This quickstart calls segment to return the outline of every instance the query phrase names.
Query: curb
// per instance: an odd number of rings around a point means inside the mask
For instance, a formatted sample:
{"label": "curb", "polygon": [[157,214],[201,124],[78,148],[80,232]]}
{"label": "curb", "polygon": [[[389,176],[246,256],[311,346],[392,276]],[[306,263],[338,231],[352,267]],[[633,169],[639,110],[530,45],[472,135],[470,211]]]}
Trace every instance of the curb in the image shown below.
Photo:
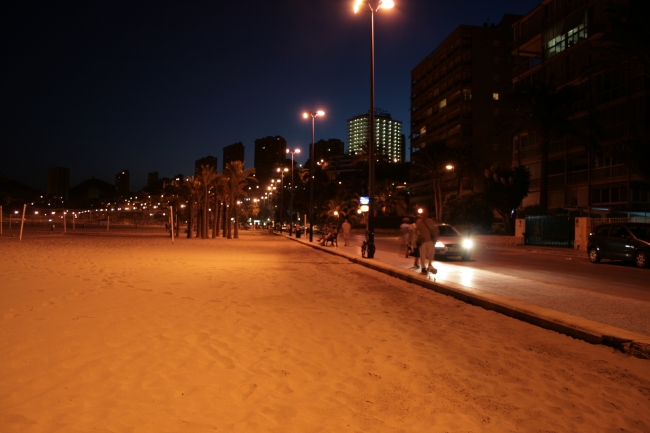
{"label": "curb", "polygon": [[408,272],[388,264],[353,256],[315,244],[311,244],[302,240],[284,236],[294,241],[321,251],[347,259],[354,263],[425,288],[454,298],[469,304],[481,307],[536,326],[553,331],[593,344],[600,344],[608,346],[635,357],[643,359],[650,359],[650,337],[640,334],[539,306],[476,289],[470,292],[462,286],[448,282],[444,284],[425,279],[421,275]]}

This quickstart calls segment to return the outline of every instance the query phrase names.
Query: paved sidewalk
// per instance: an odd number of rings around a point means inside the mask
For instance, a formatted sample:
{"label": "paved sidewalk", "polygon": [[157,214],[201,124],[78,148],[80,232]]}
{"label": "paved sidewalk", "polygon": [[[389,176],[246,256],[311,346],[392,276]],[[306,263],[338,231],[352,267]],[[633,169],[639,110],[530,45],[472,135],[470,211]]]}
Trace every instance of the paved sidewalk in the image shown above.
{"label": "paved sidewalk", "polygon": [[[307,237],[295,238],[282,233],[287,238],[325,252],[344,257],[355,263],[440,293],[489,310],[493,310],[505,315],[594,344],[602,344],[613,347],[636,357],[650,359],[650,337],[613,326],[535,305],[531,303],[446,281],[435,280],[432,275],[427,278],[404,266],[404,259],[399,259],[396,254],[377,251],[374,259],[361,258],[360,248],[324,247],[315,242],[310,243]],[[530,246],[484,245],[482,247],[488,249],[503,249],[521,251],[532,253],[577,257],[586,255],[583,251],[548,247]]]}

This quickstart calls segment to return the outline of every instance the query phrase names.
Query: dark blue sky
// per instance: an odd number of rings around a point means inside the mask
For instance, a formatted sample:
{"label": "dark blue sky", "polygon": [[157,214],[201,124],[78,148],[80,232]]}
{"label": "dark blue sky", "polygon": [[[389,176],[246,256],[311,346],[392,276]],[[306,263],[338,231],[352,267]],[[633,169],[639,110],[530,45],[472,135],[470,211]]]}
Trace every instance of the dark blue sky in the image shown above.
{"label": "dark blue sky", "polygon": [[[300,116],[305,109],[324,109],[328,116],[316,120],[316,139],[338,138],[346,141],[346,119],[369,110],[369,65],[370,15],[352,13],[353,0],[203,1],[86,1],[10,2],[0,13],[2,58],[1,66],[0,173],[33,187],[46,190],[48,167],[63,166],[71,170],[71,187],[92,176],[113,183],[117,172],[127,168],[131,173],[131,190],[137,190],[146,184],[147,172],[158,171],[161,176],[193,175],[194,160],[210,154],[221,159],[223,147],[241,140],[246,147],[246,166],[253,165],[254,139],[276,134],[286,138],[290,146],[302,148],[301,163],[307,158],[312,124]],[[394,119],[401,120],[407,137],[409,119],[410,71],[460,24],[481,25],[487,20],[498,23],[504,13],[527,13],[541,0],[395,0],[396,7],[376,14],[376,106],[389,111]]]}

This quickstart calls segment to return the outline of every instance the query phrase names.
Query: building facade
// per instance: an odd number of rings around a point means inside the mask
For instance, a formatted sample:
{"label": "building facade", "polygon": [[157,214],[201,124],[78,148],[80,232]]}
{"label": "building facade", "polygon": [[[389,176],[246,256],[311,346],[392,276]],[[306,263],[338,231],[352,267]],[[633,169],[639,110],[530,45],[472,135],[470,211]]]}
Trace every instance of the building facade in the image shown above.
{"label": "building facade", "polygon": [[69,198],[70,178],[70,172],[68,168],[62,167],[55,167],[48,169],[48,181],[47,192],[49,196],[61,198],[66,202]]}
{"label": "building facade", "polygon": [[[512,65],[511,51],[513,46],[512,25],[520,16],[505,14],[498,24],[476,26],[460,25],[428,56],[411,71],[411,162],[415,153],[429,146],[448,149],[465,159],[465,165],[474,167],[463,171],[455,168],[445,172],[446,161],[441,161],[442,195],[455,191],[470,191],[482,188],[481,173],[493,166],[511,166],[511,136],[499,126],[512,112],[511,105],[504,101],[512,89],[511,77]],[[430,177],[412,169],[409,190],[411,206],[423,206],[431,208],[433,189]]]}
{"label": "building facade", "polygon": [[218,158],[210,155],[209,155],[195,161],[195,174],[201,173],[200,172],[201,166],[205,165],[206,166],[213,167],[215,171],[215,173],[217,172]]}
{"label": "building facade", "polygon": [[271,179],[277,178],[277,168],[287,166],[286,162],[287,156],[286,152],[287,148],[286,140],[280,136],[269,136],[255,140],[255,154],[254,158],[255,176],[258,180],[257,186],[262,186],[270,184]]}
{"label": "building facade", "polygon": [[[392,119],[391,114],[381,109],[375,108],[375,114],[374,118],[375,126],[375,141],[376,155],[384,158],[388,161],[398,163],[404,162],[405,158],[405,140],[402,130],[402,122],[397,120]],[[348,154],[353,155],[366,154],[369,141],[369,113],[348,119]]]}
{"label": "building facade", "polygon": [[[546,155],[547,202],[549,210],[557,208],[629,212],[650,212],[650,182],[637,163],[639,159],[648,159],[648,81],[647,70],[630,56],[605,47],[603,41],[616,23],[610,13],[611,2],[604,0],[546,0],[515,23],[513,57],[515,61],[512,80],[514,89],[541,84],[555,93],[567,86],[574,86],[580,90],[582,98],[574,104],[570,119],[578,134],[553,136],[547,146],[541,147],[541,130],[529,129],[517,134],[513,141],[513,164],[521,164],[529,168],[532,175],[530,195],[524,200],[523,206],[539,204],[542,188],[542,152]],[[641,152],[630,151],[636,143]],[[628,47],[630,52],[638,49],[641,56],[640,47]],[[629,6],[630,2],[624,1],[620,5]],[[627,17],[633,21],[642,17]]]}
{"label": "building facade", "polygon": [[314,143],[314,155],[315,161],[325,160],[331,157],[337,156],[344,155],[345,145],[343,141],[338,139],[334,139],[324,140],[322,139]]}
{"label": "building facade", "polygon": [[245,148],[242,142],[238,142],[227,146],[225,146],[223,150],[223,165],[222,170],[226,168],[226,164],[230,163],[234,161],[245,161]]}
{"label": "building facade", "polygon": [[116,200],[124,200],[129,198],[130,194],[130,175],[129,170],[124,170],[116,174],[115,186],[116,196]]}

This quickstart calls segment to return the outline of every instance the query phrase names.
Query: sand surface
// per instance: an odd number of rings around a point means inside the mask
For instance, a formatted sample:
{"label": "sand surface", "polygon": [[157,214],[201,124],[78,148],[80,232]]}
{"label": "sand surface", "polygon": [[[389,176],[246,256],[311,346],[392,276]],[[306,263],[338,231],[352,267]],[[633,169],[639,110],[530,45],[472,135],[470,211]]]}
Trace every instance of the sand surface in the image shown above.
{"label": "sand surface", "polygon": [[173,246],[169,238],[56,236],[24,239],[0,238],[0,432],[573,432],[650,432],[650,361],[631,358],[608,347],[592,345],[466,304],[279,237],[246,233],[238,240],[179,239]]}

